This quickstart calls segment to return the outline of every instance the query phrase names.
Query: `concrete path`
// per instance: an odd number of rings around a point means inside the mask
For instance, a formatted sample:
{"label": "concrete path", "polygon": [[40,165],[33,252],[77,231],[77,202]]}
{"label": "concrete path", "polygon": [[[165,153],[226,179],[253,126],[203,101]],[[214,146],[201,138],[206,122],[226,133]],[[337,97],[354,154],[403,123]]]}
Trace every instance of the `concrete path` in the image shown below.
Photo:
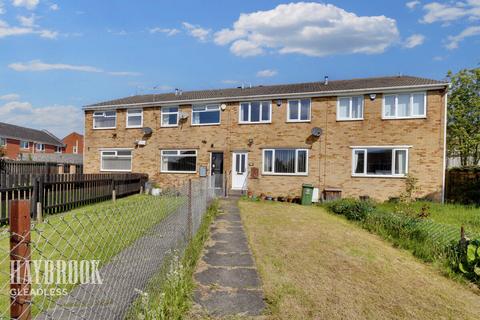
{"label": "concrete path", "polygon": [[202,309],[202,313],[217,317],[238,315],[251,316],[261,315],[265,307],[260,281],[248,244],[243,228],[237,203],[237,199],[229,199],[220,201],[220,207],[223,212],[217,216],[214,224],[211,228],[211,238],[205,247],[203,255],[194,277],[198,285],[194,297],[196,304]]}

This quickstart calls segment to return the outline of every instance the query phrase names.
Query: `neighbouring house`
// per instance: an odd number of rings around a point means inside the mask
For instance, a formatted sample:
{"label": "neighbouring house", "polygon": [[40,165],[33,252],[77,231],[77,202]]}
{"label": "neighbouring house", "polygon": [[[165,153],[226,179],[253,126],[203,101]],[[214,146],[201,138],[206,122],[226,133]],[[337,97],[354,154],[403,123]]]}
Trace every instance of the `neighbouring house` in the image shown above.
{"label": "neighbouring house", "polygon": [[24,155],[44,153],[62,153],[64,145],[62,141],[51,133],[46,130],[38,130],[24,127],[1,122],[0,123],[0,147],[4,150],[6,158],[14,160],[20,159]]}
{"label": "neighbouring house", "polygon": [[83,151],[84,139],[83,135],[76,132],[73,132],[68,135],[61,140],[65,144],[64,153],[69,154],[83,154]]}
{"label": "neighbouring house", "polygon": [[165,186],[178,184],[198,175],[225,174],[228,188],[273,196],[299,196],[304,183],[312,184],[322,192],[340,192],[343,197],[369,196],[381,201],[399,195],[405,188],[405,179],[408,173],[418,178],[419,194],[436,200],[442,200],[445,177],[445,118],[448,83],[441,81],[408,76],[394,76],[359,79],[318,82],[182,92],[134,96],[85,106],[85,139],[84,172],[145,172],[159,184]]}

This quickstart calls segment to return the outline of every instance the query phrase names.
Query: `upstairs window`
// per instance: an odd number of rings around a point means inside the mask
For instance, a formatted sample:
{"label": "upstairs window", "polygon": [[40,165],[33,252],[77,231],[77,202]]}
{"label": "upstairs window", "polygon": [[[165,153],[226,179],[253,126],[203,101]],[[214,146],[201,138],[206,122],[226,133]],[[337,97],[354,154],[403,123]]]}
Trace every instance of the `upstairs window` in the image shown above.
{"label": "upstairs window", "polygon": [[352,149],[352,175],[357,176],[381,176],[385,177],[394,176],[405,176],[408,172],[408,149],[404,148],[364,148],[360,149]]}
{"label": "upstairs window", "polygon": [[45,151],[45,145],[41,143],[36,143],[36,151],[41,152]]}
{"label": "upstairs window", "polygon": [[240,104],[240,123],[267,123],[271,122],[271,103],[267,101],[268,102],[246,102]]}
{"label": "upstairs window", "polygon": [[77,146],[73,146],[72,150],[73,154],[78,154],[78,147]]}
{"label": "upstairs window", "polygon": [[23,149],[29,149],[29,142],[27,141],[20,141],[20,148]]}
{"label": "upstairs window", "polygon": [[161,126],[164,127],[173,127],[178,125],[179,119],[179,108],[178,106],[175,106],[171,107],[162,107],[161,110]]}
{"label": "upstairs window", "polygon": [[97,111],[93,113],[93,128],[96,129],[111,129],[116,128],[116,111]]}
{"label": "upstairs window", "polygon": [[6,140],[6,138],[0,137],[0,147],[5,147],[7,143]]}
{"label": "upstairs window", "polygon": [[55,149],[55,153],[62,153],[62,147],[56,146]]}
{"label": "upstairs window", "polygon": [[288,112],[287,121],[292,122],[303,122],[310,121],[311,115],[311,100],[309,99],[302,99],[300,100],[289,100],[288,103]]}
{"label": "upstairs window", "polygon": [[130,172],[132,169],[132,150],[106,150],[101,152],[101,171]]}
{"label": "upstairs window", "polygon": [[129,128],[141,128],[143,125],[143,110],[139,109],[134,109],[136,110],[127,110],[127,120],[126,127]]}
{"label": "upstairs window", "polygon": [[186,173],[192,173],[196,172],[197,150],[161,150],[161,172]]}
{"label": "upstairs window", "polygon": [[362,96],[355,96],[353,97],[342,97],[338,98],[337,105],[337,120],[363,120],[363,101],[364,101]]}
{"label": "upstairs window", "polygon": [[220,105],[205,105],[203,106],[193,106],[192,111],[192,125],[211,125],[220,124]]}
{"label": "upstairs window", "polygon": [[389,95],[385,95],[383,99],[383,118],[388,119],[393,119],[418,118],[422,118],[426,117],[426,93],[422,92],[423,93],[406,93]]}
{"label": "upstairs window", "polygon": [[263,152],[263,173],[266,174],[293,175],[306,175],[308,170],[308,151],[305,149],[264,149]]}

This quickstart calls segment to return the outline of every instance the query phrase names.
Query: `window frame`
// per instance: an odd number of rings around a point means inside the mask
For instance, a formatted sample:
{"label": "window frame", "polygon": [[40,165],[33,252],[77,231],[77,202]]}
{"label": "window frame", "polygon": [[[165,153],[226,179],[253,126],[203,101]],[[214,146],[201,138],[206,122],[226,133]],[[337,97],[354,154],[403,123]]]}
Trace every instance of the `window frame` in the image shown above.
{"label": "window frame", "polygon": [[[100,171],[103,172],[132,172],[133,164],[133,149],[129,148],[115,148],[113,149],[101,149],[100,152]],[[115,157],[126,158],[130,158],[130,168],[129,170],[117,169],[104,169],[103,164],[103,153],[105,152],[114,152],[116,153]],[[118,151],[130,151],[130,156],[118,156]]]}
{"label": "window frame", "polygon": [[[220,125],[221,123],[221,115],[222,111],[220,105],[221,104],[200,104],[198,105],[192,105],[191,114],[191,126],[203,126]],[[198,123],[199,124],[194,123],[194,113],[197,112],[210,112],[213,110],[207,110],[207,107],[212,107],[210,106],[214,106],[218,108],[219,116],[219,122],[215,123],[204,123],[206,124]],[[205,110],[195,111],[194,109],[200,107],[205,107]]]}
{"label": "window frame", "polygon": [[[30,148],[30,142],[26,140],[20,140],[20,149],[23,150],[29,150]],[[26,143],[27,145],[27,147],[22,146],[22,143]]]}
{"label": "window frame", "polygon": [[[352,156],[351,163],[351,173],[352,177],[359,177],[382,178],[406,178],[409,172],[409,160],[410,154],[409,147],[405,146],[366,146],[364,147],[352,147],[351,156]],[[391,150],[392,154],[392,163],[391,174],[389,175],[384,174],[380,175],[370,174],[367,173],[368,155],[368,152],[369,148],[371,150],[376,149],[387,150]],[[405,174],[395,174],[395,155],[397,151],[405,151],[406,153]],[[355,151],[364,151],[364,168],[363,173],[356,173],[355,170],[356,163],[355,162]]]}
{"label": "window frame", "polygon": [[[272,102],[270,101],[245,101],[239,103],[239,124],[259,124],[272,123]],[[265,121],[266,120],[255,121],[251,121],[251,103],[256,102],[260,103],[260,119],[261,119],[263,112],[262,114],[263,108],[263,103],[267,103],[269,108],[269,120]],[[248,104],[248,120],[246,121],[242,120],[242,104]]]}
{"label": "window frame", "polygon": [[56,146],[55,147],[55,153],[60,154],[62,153],[62,147]]}
{"label": "window frame", "polygon": [[[144,118],[143,113],[143,109],[127,109],[126,118],[126,128],[143,128],[143,122]],[[129,113],[131,112],[140,112],[141,121],[140,125],[129,125]],[[137,115],[134,116],[138,116],[138,113]]]}
{"label": "window frame", "polygon": [[[427,91],[404,91],[406,92],[384,93],[382,99],[382,119],[386,120],[405,119],[423,119],[427,118]],[[410,116],[397,116],[398,112],[398,95],[406,95],[408,94],[410,95],[408,109],[409,107]],[[413,96],[417,94],[423,94],[424,98],[424,115],[412,115],[413,107]],[[386,116],[385,113],[386,109],[385,108],[385,103],[386,97],[395,96],[395,116]]]}
{"label": "window frame", "polygon": [[[38,152],[45,152],[45,144],[43,143],[35,143],[35,151]],[[39,149],[38,146],[42,146],[43,147]]]}
{"label": "window frame", "polygon": [[[365,98],[362,94],[357,96],[339,96],[337,97],[337,101],[336,120],[339,121],[360,121],[364,120],[364,112]],[[340,100],[342,99],[349,99],[349,117],[341,117],[340,114]],[[353,111],[353,98],[360,98],[361,104],[361,117],[357,118],[353,118],[352,116],[353,114],[352,109]]]}
{"label": "window frame", "polygon": [[[305,148],[267,148],[262,150],[262,175],[267,175],[288,176],[309,176],[309,150]],[[276,150],[295,150],[295,173],[283,173],[275,172],[275,154]],[[298,172],[298,155],[299,151],[305,151],[306,155],[305,172]],[[272,151],[272,171],[265,171],[265,153],[268,151]]]}
{"label": "window frame", "polygon": [[5,137],[0,137],[0,141],[3,141],[3,143],[0,143],[0,147],[3,148],[7,147],[7,138]]}
{"label": "window frame", "polygon": [[[92,115],[93,121],[93,129],[96,130],[101,130],[116,129],[117,125],[117,111],[115,110],[105,110],[103,111],[94,111]],[[115,120],[115,125],[112,127],[96,127],[95,124],[96,124],[95,113],[101,113],[105,114],[103,116],[104,118],[108,117],[116,119]],[[115,115],[113,116],[105,116],[106,112],[115,112]],[[98,115],[97,117],[99,117]]]}
{"label": "window frame", "polygon": [[[288,99],[287,102],[287,122],[293,123],[298,122],[311,122],[312,115],[311,117],[312,111],[312,99],[310,98],[299,98],[297,99]],[[301,120],[301,101],[304,100],[308,100],[309,102],[309,116],[307,120]],[[298,109],[298,119],[290,119],[290,103],[293,101],[297,101],[299,102]]]}
{"label": "window frame", "polygon": [[78,148],[76,145],[72,147],[72,153],[74,154],[78,154]]}
{"label": "window frame", "polygon": [[[163,173],[169,173],[178,174],[176,173],[185,174],[193,174],[197,173],[198,161],[198,150],[196,149],[163,149],[161,150],[160,151],[160,172]],[[180,171],[164,170],[163,167],[163,160],[164,156],[168,157],[170,156],[177,157],[181,156],[180,152],[182,152],[183,151],[193,151],[196,153],[193,155],[183,155],[185,157],[195,157],[195,170],[193,171],[186,171],[184,170]],[[178,153],[176,155],[172,154],[164,155],[164,152],[174,152],[174,151]]]}
{"label": "window frame", "polygon": [[[163,127],[177,127],[179,124],[180,112],[180,107],[178,106],[162,106],[160,109],[160,115],[161,113],[160,122],[160,126]],[[169,115],[175,114],[177,115],[177,119],[176,124],[163,124],[164,114]],[[169,108],[173,108],[171,107],[176,107],[178,111],[174,112],[165,112],[162,110]]]}

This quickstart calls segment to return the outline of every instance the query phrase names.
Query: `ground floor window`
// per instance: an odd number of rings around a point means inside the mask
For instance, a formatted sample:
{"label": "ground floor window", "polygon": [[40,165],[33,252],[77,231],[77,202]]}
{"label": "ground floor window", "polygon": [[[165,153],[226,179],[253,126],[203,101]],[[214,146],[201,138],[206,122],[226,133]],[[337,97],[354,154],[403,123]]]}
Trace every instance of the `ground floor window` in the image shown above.
{"label": "ground floor window", "polygon": [[404,148],[379,148],[354,148],[352,151],[352,174],[355,176],[405,176],[408,172],[408,149]]}
{"label": "ground floor window", "polygon": [[308,170],[308,150],[304,149],[263,149],[263,173],[266,174],[295,175],[306,175]]}
{"label": "ground floor window", "polygon": [[123,171],[128,172],[132,170],[132,150],[102,150],[101,153],[101,171]]}
{"label": "ground floor window", "polygon": [[192,173],[196,172],[197,152],[196,150],[161,150],[161,172]]}

